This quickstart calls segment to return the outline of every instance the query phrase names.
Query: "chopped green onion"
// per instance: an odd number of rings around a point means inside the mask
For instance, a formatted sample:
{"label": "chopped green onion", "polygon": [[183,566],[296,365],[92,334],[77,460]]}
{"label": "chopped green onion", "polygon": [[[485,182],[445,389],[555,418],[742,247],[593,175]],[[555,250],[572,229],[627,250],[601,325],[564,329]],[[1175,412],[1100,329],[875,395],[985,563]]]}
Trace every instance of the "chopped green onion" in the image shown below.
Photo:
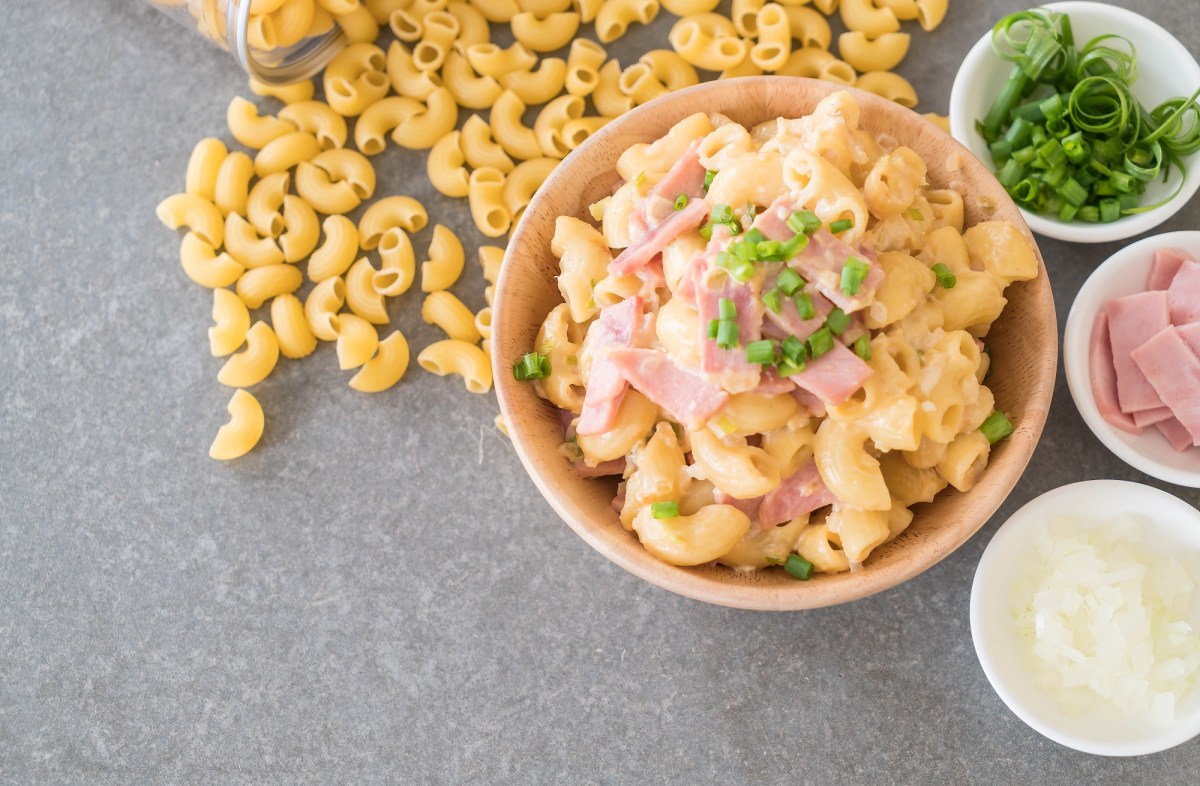
{"label": "chopped green onion", "polygon": [[524,355],[513,367],[514,378],[518,381],[531,381],[544,379],[550,376],[551,370],[549,358],[545,355],[535,352]]}
{"label": "chopped green onion", "polygon": [[853,352],[865,361],[870,361],[872,357],[870,339],[868,333],[863,333],[853,342]]}
{"label": "chopped green onion", "polygon": [[801,211],[793,212],[786,221],[786,226],[795,233],[799,234],[810,235],[821,227],[822,223],[820,219],[811,210],[803,210]]}
{"label": "chopped green onion", "polygon": [[1007,189],[1011,188],[1023,178],[1025,173],[1025,169],[1020,162],[1013,158],[1009,158],[1001,169],[997,176],[1000,183]]}
{"label": "chopped green onion", "polygon": [[944,263],[936,263],[930,268],[935,275],[938,283],[945,289],[953,288],[957,282],[956,276],[952,272]]}
{"label": "chopped green onion", "polygon": [[787,261],[794,257],[807,246],[809,240],[809,236],[805,234],[796,234],[789,240],[784,242],[780,249],[778,260],[771,261]]}
{"label": "chopped green onion", "polygon": [[766,365],[774,363],[775,357],[774,343],[768,339],[764,339],[746,344],[746,357],[748,362],[762,365]]}
{"label": "chopped green onion", "polygon": [[761,299],[766,307],[776,314],[780,313],[782,305],[781,293],[778,288],[772,288],[762,294]]}
{"label": "chopped green onion", "polygon": [[[743,234],[743,241],[748,243],[756,247],[758,244],[767,240],[766,236],[758,228],[752,228]],[[753,205],[747,207],[747,215],[753,217]]]}
{"label": "chopped green onion", "polygon": [[706,170],[703,182],[703,187],[705,191],[708,191],[712,183],[714,178],[717,174],[717,170]]}
{"label": "chopped green onion", "polygon": [[908,217],[912,220],[917,221],[924,221],[924,217],[922,213],[919,209],[915,208],[910,208],[907,212]]}
{"label": "chopped green onion", "polygon": [[711,221],[715,224],[724,223],[728,223],[733,220],[733,216],[731,208],[727,205],[723,204],[718,204],[713,207],[710,215]]}
{"label": "chopped green onion", "polygon": [[785,338],[780,345],[780,350],[783,358],[791,364],[795,366],[803,367],[807,353],[807,348],[805,343],[797,337],[793,335]]}
{"label": "chopped green onion", "polygon": [[869,267],[865,261],[857,257],[852,256],[846,262],[841,273],[840,288],[842,292],[848,296],[855,296],[858,292],[869,271]]}
{"label": "chopped green onion", "polygon": [[835,335],[840,336],[851,323],[853,319],[840,308],[835,307],[829,314],[826,319],[825,324],[831,331]]}
{"label": "chopped green onion", "polygon": [[639,172],[635,179],[635,187],[637,191],[641,192],[646,182],[646,175],[644,171],[643,172]]}
{"label": "chopped green onion", "polygon": [[731,298],[720,298],[718,305],[718,315],[720,320],[732,320],[737,318],[738,312],[736,304]]}
{"label": "chopped green onion", "polygon": [[718,325],[718,329],[716,339],[717,345],[720,349],[731,350],[737,347],[739,340],[739,327],[737,323],[731,320],[721,320]]}
{"label": "chopped green onion", "polygon": [[711,239],[714,224],[710,221],[706,221],[700,228],[699,232],[703,239],[707,241]]}
{"label": "chopped green onion", "polygon": [[753,262],[741,260],[733,265],[730,269],[730,273],[737,280],[742,283],[748,282],[754,275],[756,270]]}
{"label": "chopped green onion", "polygon": [[831,223],[828,230],[833,234],[838,234],[853,228],[855,223],[850,219],[842,219]]}
{"label": "chopped green onion", "polygon": [[1002,411],[996,410],[991,413],[981,426],[980,430],[989,441],[990,444],[994,444],[1012,434],[1015,429],[1012,424]]}
{"label": "chopped green onion", "polygon": [[674,202],[674,209],[677,211],[683,210],[687,206],[689,199],[686,194],[679,194]]}
{"label": "chopped green onion", "polygon": [[667,502],[657,502],[651,503],[651,514],[654,519],[668,519],[678,517],[680,514],[678,501],[669,501]]}
{"label": "chopped green onion", "polygon": [[1114,198],[1100,199],[1099,206],[1099,210],[1100,220],[1107,223],[1115,221],[1120,217],[1121,210],[1118,200]]}
{"label": "chopped green onion", "polygon": [[834,345],[834,339],[832,334],[828,327],[821,327],[809,337],[807,343],[809,356],[814,359],[818,358],[832,350]]}
{"label": "chopped green onion", "polygon": [[793,295],[805,285],[803,278],[794,270],[790,268],[785,268],[779,274],[777,280],[777,285],[782,292],[789,297]]}
{"label": "chopped green onion", "polygon": [[810,296],[805,292],[800,292],[794,298],[795,304],[799,315],[802,320],[812,319],[815,315],[815,308]]}
{"label": "chopped green onion", "polygon": [[809,580],[813,572],[814,568],[814,564],[795,553],[793,553],[788,556],[783,569],[789,574],[798,580],[805,581]]}
{"label": "chopped green onion", "polygon": [[1076,179],[1072,177],[1063,182],[1055,191],[1067,203],[1077,207],[1082,206],[1086,201],[1088,197],[1087,191]]}
{"label": "chopped green onion", "polygon": [[716,339],[719,331],[719,320],[714,319],[709,321],[707,328],[707,339]]}

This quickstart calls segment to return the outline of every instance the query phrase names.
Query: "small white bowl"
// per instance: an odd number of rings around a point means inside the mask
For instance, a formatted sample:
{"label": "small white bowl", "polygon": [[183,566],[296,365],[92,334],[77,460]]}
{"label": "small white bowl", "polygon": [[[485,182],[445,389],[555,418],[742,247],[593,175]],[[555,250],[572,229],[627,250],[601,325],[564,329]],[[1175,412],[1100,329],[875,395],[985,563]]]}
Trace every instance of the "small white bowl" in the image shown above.
{"label": "small white bowl", "polygon": [[[1108,720],[1092,715],[1071,715],[1060,709],[1053,697],[1040,689],[1023,664],[1023,644],[1009,607],[1011,587],[1032,547],[1034,533],[1059,515],[1071,515],[1099,523],[1124,514],[1136,514],[1147,517],[1146,540],[1159,540],[1166,548],[1190,551],[1192,568],[1195,572],[1195,555],[1200,552],[1200,512],[1185,502],[1161,490],[1128,481],[1096,480],[1067,485],[1046,493],[1026,504],[1006,521],[991,540],[978,565],[972,587],[970,617],[973,642],[983,670],[996,693],[1019,718],[1035,730],[1055,742],[1086,753],[1110,756],[1135,756],[1157,752],[1183,743],[1200,734],[1200,689],[1195,682],[1176,704],[1174,722],[1162,727],[1143,719]],[[1200,600],[1194,594],[1189,621],[1200,629]],[[1200,584],[1200,577],[1192,573],[1192,578]]]}
{"label": "small white bowl", "polygon": [[[1190,95],[1200,83],[1200,66],[1187,48],[1161,26],[1131,11],[1102,3],[1074,0],[1048,4],[1044,8],[1067,13],[1070,17],[1076,44],[1081,45],[1099,35],[1118,34],[1128,38],[1136,49],[1138,76],[1132,87],[1134,94],[1149,110],[1170,98]],[[989,167],[993,162],[989,148],[974,126],[984,116],[1010,73],[1012,65],[993,53],[990,30],[968,53],[956,75],[951,92],[949,109],[951,134]],[[1093,243],[1116,241],[1145,232],[1167,220],[1186,204],[1200,186],[1200,167],[1195,166],[1195,156],[1189,156],[1187,174],[1181,192],[1166,204],[1145,213],[1123,217],[1112,223],[1061,222],[1055,217],[1022,211],[1031,229],[1038,234],[1070,242]],[[1180,172],[1174,167],[1167,183],[1157,180],[1148,184],[1142,204],[1154,204],[1170,195],[1179,186]]]}
{"label": "small white bowl", "polygon": [[1089,345],[1094,318],[1105,303],[1111,299],[1145,291],[1146,279],[1156,248],[1180,247],[1200,260],[1200,231],[1179,231],[1149,237],[1127,246],[1111,256],[1093,272],[1078,292],[1068,317],[1063,337],[1062,355],[1070,393],[1082,417],[1096,437],[1112,452],[1132,467],[1161,480],[1179,485],[1200,488],[1200,447],[1177,452],[1152,425],[1139,434],[1132,434],[1116,429],[1102,418],[1093,396],[1089,366]]}

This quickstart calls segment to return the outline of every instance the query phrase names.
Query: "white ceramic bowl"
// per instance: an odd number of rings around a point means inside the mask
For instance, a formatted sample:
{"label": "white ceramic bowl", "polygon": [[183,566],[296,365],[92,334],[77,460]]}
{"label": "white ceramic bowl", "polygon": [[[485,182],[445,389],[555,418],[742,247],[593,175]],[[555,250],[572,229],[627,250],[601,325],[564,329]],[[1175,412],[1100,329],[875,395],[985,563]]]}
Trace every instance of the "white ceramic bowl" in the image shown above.
{"label": "white ceramic bowl", "polygon": [[[1183,743],[1200,734],[1200,689],[1195,682],[1177,703],[1174,722],[1162,727],[1142,719],[1108,720],[1092,715],[1070,715],[1059,708],[1053,697],[1040,689],[1023,665],[1023,647],[1009,608],[1009,592],[1030,550],[1034,533],[1055,517],[1066,514],[1102,522],[1126,513],[1142,514],[1149,518],[1145,537],[1162,542],[1165,548],[1190,551],[1192,570],[1196,571],[1196,556],[1200,551],[1200,510],[1161,490],[1128,481],[1096,480],[1062,486],[1027,503],[1007,520],[993,537],[979,563],[972,587],[970,617],[973,644],[988,680],[1009,709],[1032,728],[1055,742],[1088,753],[1112,756],[1132,756],[1154,753]],[[1189,619],[1193,627],[1200,628],[1200,599],[1194,594]]]}
{"label": "white ceramic bowl", "polygon": [[[1134,94],[1149,110],[1170,98],[1190,95],[1200,83],[1200,66],[1187,48],[1161,26],[1131,11],[1101,3],[1073,1],[1047,4],[1045,8],[1068,13],[1078,46],[1099,35],[1115,33],[1127,37],[1135,46],[1139,76],[1132,86]],[[1012,64],[998,57],[992,49],[990,30],[969,52],[957,73],[951,92],[949,113],[952,135],[990,167],[994,163],[987,145],[974,124],[984,116],[1010,73]],[[1061,222],[1055,217],[1022,211],[1031,229],[1038,234],[1066,241],[1092,243],[1116,241],[1148,231],[1174,215],[1200,187],[1200,167],[1195,166],[1195,156],[1191,156],[1182,191],[1168,203],[1148,212],[1124,217],[1110,223]],[[1148,184],[1142,204],[1154,204],[1170,195],[1179,185],[1180,173],[1176,167],[1167,183],[1156,181]]]}
{"label": "white ceramic bowl", "polygon": [[1108,300],[1144,291],[1148,271],[1156,249],[1167,247],[1183,248],[1200,260],[1200,231],[1179,231],[1145,238],[1118,251],[1095,270],[1080,289],[1069,314],[1064,334],[1062,355],[1070,393],[1085,422],[1100,441],[1117,456],[1136,469],[1164,481],[1188,487],[1200,487],[1200,447],[1177,452],[1153,426],[1136,435],[1116,429],[1102,418],[1093,396],[1089,368],[1089,342],[1095,315]]}

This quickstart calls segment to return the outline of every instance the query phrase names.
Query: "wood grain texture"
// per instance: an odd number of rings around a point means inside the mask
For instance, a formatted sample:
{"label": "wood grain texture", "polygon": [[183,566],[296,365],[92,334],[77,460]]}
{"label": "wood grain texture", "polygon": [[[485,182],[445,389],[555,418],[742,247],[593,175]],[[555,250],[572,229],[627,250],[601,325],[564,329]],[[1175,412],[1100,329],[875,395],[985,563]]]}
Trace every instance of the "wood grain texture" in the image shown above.
{"label": "wood grain texture", "polygon": [[[557,451],[562,434],[556,408],[539,398],[531,385],[516,382],[507,369],[533,346],[540,321],[561,299],[555,280],[558,265],[549,248],[557,215],[587,217],[587,206],[610,192],[620,180],[614,169],[618,157],[629,145],[662,137],[676,121],[696,112],[720,112],[748,127],[769,119],[807,115],[822,98],[844,87],[810,79],[779,77],[752,77],[703,84],[659,98],[609,124],[564,160],[535,196],[510,241],[497,289],[493,319],[492,357],[498,398],[519,458],[548,502],[577,534],[616,564],[665,589],[709,603],[760,610],[796,610],[844,603],[891,588],[939,562],[983,526],[1011,491],[1027,465],[1043,429],[1053,389],[1057,362],[1057,326],[1050,285],[1039,251],[1039,278],[1014,284],[1005,293],[1010,303],[987,337],[993,365],[988,381],[999,408],[1008,414],[1017,428],[1012,437],[994,447],[989,465],[978,485],[968,494],[945,490],[934,502],[916,506],[913,524],[897,539],[875,550],[859,572],[824,575],[800,583],[778,569],[743,575],[719,565],[685,568],[668,565],[647,554],[634,534],[623,529],[610,505],[616,483],[610,479],[580,479]],[[876,134],[888,134],[919,153],[927,163],[929,182],[937,187],[953,185],[965,194],[966,227],[986,218],[1008,220],[1034,241],[1019,211],[989,170],[963,146],[912,111],[863,91],[850,90],[862,109],[860,126]],[[990,199],[995,209],[986,217],[978,205],[980,196]]]}

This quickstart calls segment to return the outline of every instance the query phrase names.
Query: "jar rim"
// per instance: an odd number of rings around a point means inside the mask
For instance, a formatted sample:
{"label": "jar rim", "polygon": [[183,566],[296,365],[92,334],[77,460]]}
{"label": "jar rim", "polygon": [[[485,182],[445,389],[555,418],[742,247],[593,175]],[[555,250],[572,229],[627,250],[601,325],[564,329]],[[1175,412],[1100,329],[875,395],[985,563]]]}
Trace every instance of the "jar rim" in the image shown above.
{"label": "jar rim", "polygon": [[266,62],[258,57],[249,45],[247,32],[251,5],[250,1],[231,2],[226,5],[227,39],[228,47],[244,70],[253,78],[265,84],[284,85],[296,82],[309,77],[321,70],[346,43],[343,33],[335,26],[325,34],[300,42],[283,52],[277,63]]}

